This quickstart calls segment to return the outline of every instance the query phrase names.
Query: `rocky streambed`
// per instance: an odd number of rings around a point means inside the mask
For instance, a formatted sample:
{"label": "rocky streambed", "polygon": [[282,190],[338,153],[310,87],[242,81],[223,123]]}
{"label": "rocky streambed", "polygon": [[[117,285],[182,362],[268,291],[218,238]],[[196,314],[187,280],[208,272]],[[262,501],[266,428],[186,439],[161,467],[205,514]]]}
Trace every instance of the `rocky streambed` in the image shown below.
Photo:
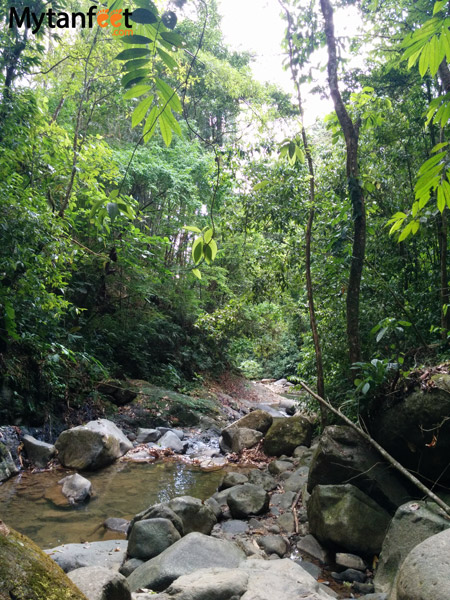
{"label": "rocky streambed", "polygon": [[[450,598],[450,522],[444,512],[432,502],[425,502],[351,429],[340,426],[328,426],[319,439],[313,439],[310,420],[300,413],[288,418],[270,408],[252,410],[223,429],[210,428],[208,433],[168,428],[142,429],[126,436],[113,424],[101,420],[64,432],[55,443],[59,459],[72,474],[60,479],[51,502],[57,498],[81,516],[84,507],[96,503],[89,470],[125,460],[153,461],[165,453],[214,469],[226,462],[246,464],[245,471],[214,471],[214,486],[199,498],[185,489],[174,487],[169,494],[146,501],[143,509],[131,518],[130,509],[103,524],[114,539],[60,545],[46,550],[47,557],[30,542],[8,526],[8,510],[1,511],[5,524],[0,524],[0,565],[14,563],[13,573],[0,566],[0,599],[85,598],[92,600],[138,600],[151,597],[160,600],[245,600],[359,598],[370,600],[442,600]],[[48,566],[48,556],[67,573],[68,578]],[[3,464],[13,471],[14,457],[3,453]],[[142,496],[148,474],[133,486]],[[28,439],[30,458],[38,442]],[[45,447],[48,461],[56,449]]]}

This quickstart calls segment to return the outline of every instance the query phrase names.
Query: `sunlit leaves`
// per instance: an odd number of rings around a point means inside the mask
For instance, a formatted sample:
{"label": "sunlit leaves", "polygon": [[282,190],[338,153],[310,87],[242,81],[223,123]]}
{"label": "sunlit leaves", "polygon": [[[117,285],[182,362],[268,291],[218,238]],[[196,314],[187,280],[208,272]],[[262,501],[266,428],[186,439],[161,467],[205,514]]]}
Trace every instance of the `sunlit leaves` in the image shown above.
{"label": "sunlit leaves", "polygon": [[290,140],[286,139],[281,143],[279,155],[280,159],[286,158],[291,166],[294,166],[297,161],[301,164],[304,164],[305,158],[303,151],[300,146],[300,142],[295,139]]}
{"label": "sunlit leaves", "polygon": [[[209,265],[215,260],[218,251],[218,247],[214,237],[214,229],[206,227],[202,230],[194,226],[185,226],[184,230],[200,234],[194,241],[192,245],[191,252],[192,258],[195,265],[198,266],[203,262]],[[201,280],[201,273],[198,268],[194,268],[191,272]]]}

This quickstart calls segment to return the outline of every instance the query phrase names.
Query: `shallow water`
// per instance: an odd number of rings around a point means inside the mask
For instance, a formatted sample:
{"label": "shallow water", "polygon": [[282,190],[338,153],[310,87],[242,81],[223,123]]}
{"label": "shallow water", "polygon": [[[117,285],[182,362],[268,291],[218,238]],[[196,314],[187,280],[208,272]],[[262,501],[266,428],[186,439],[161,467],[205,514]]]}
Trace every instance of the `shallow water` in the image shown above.
{"label": "shallow water", "polygon": [[180,495],[189,495],[205,499],[214,493],[223,476],[223,471],[203,471],[190,465],[174,462],[139,463],[119,462],[98,472],[81,473],[92,482],[94,495],[89,502],[80,506],[66,508],[57,506],[45,496],[60,479],[74,472],[64,469],[39,473],[23,473],[3,483],[0,487],[0,518],[6,523],[29,537],[43,548],[49,548],[65,543],[115,539],[125,536],[118,533],[105,530],[102,524],[107,517],[118,517],[128,519],[152,504],[164,501]]}

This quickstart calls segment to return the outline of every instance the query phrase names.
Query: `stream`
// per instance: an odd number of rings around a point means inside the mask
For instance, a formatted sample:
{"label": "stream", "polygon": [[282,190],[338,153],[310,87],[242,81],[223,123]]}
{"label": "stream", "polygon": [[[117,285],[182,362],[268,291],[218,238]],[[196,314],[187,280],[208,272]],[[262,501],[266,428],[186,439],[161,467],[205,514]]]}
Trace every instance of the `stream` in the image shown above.
{"label": "stream", "polygon": [[81,474],[92,482],[93,496],[89,502],[80,506],[60,507],[51,500],[51,491],[55,489],[58,481],[73,472],[62,468],[47,472],[24,472],[0,484],[0,518],[19,531],[29,537],[42,548],[49,548],[66,543],[78,543],[90,541],[125,538],[122,534],[106,530],[102,524],[107,517],[117,517],[129,519],[152,504],[168,500],[176,496],[189,495],[205,499],[214,493],[224,474],[223,470],[205,471],[185,463],[160,461],[155,463],[118,462],[100,471]]}

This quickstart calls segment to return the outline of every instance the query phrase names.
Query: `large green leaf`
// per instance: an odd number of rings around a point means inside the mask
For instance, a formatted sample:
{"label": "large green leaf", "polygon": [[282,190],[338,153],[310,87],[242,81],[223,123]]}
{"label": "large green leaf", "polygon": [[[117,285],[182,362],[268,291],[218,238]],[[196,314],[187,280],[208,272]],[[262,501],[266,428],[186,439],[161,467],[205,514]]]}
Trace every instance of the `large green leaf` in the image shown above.
{"label": "large green leaf", "polygon": [[159,108],[155,105],[150,112],[145,123],[143,130],[144,134],[143,139],[144,143],[147,143],[155,133],[155,127],[159,112]]}
{"label": "large green leaf", "polygon": [[168,148],[172,140],[172,128],[169,121],[166,116],[165,111],[159,116],[159,124],[162,136],[165,143]]}
{"label": "large green leaf", "polygon": [[150,96],[142,100],[137,106],[134,110],[132,114],[132,128],[138,125],[144,118],[146,114],[153,102],[154,96]]}
{"label": "large green leaf", "polygon": [[164,99],[173,110],[178,113],[182,113],[182,106],[179,98],[176,92],[165,82],[159,78],[155,78],[155,84],[157,88],[161,93]]}
{"label": "large green leaf", "polygon": [[149,56],[152,52],[146,48],[132,48],[124,50],[115,57],[116,60],[128,60],[132,59],[141,58],[145,56]]}
{"label": "large green leaf", "polygon": [[145,85],[136,85],[131,89],[126,92],[123,97],[126,99],[136,98],[146,93],[151,90],[151,86]]}
{"label": "large green leaf", "polygon": [[137,45],[142,44],[148,44],[153,43],[153,40],[145,36],[139,35],[132,35],[134,36],[125,37],[122,39],[123,43],[132,45],[137,44]]}
{"label": "large green leaf", "polygon": [[125,70],[129,72],[134,71],[142,67],[147,66],[149,62],[149,58],[143,58],[139,59],[134,59],[129,61],[125,63],[124,68]]}
{"label": "large green leaf", "polygon": [[128,73],[123,76],[121,81],[122,85],[126,88],[131,88],[130,87],[146,78],[149,72],[148,70],[144,69],[138,69],[138,70]]}
{"label": "large green leaf", "polygon": [[143,24],[150,24],[158,22],[157,12],[155,13],[150,10],[146,8],[139,8],[134,10],[131,16],[131,20],[136,23]]}

